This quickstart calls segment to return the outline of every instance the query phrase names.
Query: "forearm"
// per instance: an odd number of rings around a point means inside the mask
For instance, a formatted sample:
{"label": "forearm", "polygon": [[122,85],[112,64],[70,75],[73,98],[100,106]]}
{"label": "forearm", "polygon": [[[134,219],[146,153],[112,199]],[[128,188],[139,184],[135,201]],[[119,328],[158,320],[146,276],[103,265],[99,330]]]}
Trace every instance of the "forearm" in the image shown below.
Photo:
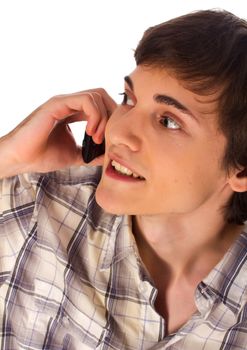
{"label": "forearm", "polygon": [[8,135],[7,135],[0,138],[0,179],[1,179],[13,176],[24,172],[24,169],[20,169],[22,168],[20,164],[16,164],[18,163],[13,159],[13,155],[8,144]]}

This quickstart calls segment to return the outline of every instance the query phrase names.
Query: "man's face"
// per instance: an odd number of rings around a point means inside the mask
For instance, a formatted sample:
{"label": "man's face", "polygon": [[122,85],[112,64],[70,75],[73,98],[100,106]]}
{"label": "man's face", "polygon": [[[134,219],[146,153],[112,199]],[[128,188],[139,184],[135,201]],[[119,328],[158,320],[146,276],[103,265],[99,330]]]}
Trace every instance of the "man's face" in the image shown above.
{"label": "man's face", "polygon": [[[108,212],[119,214],[144,215],[189,213],[195,210],[215,197],[220,192],[227,182],[227,174],[221,167],[221,161],[223,157],[226,143],[226,139],[218,129],[217,122],[217,104],[214,96],[199,96],[184,88],[180,82],[170,75],[168,70],[138,66],[130,75],[125,84],[125,92],[127,96],[124,100],[124,104],[118,106],[108,121],[105,134],[106,148],[102,177],[96,193],[97,202]],[[126,168],[121,170],[126,173],[128,169],[141,177],[122,175],[115,168],[121,171],[120,164]]]}

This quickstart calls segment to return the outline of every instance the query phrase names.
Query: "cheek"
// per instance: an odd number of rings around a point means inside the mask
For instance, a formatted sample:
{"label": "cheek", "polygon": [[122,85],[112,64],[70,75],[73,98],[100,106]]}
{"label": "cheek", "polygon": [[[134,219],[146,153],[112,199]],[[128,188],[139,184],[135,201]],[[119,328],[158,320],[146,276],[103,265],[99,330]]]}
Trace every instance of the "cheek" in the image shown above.
{"label": "cheek", "polygon": [[119,105],[114,111],[113,113],[108,120],[107,125],[106,123],[105,134],[106,140],[111,135],[112,131],[112,130],[115,126],[116,122],[120,119],[121,113],[121,108]]}
{"label": "cheek", "polygon": [[185,152],[185,150],[179,154],[175,152],[170,152],[168,151],[162,155],[157,157],[156,162],[152,162],[150,177],[152,183],[149,189],[148,197],[153,199],[153,203],[155,203],[155,197],[157,205],[163,208],[163,211],[182,212],[187,212],[193,210],[209,199],[222,184],[222,173],[219,171],[218,160],[211,161],[209,165],[208,161],[204,161],[205,157],[202,152],[194,151]]}

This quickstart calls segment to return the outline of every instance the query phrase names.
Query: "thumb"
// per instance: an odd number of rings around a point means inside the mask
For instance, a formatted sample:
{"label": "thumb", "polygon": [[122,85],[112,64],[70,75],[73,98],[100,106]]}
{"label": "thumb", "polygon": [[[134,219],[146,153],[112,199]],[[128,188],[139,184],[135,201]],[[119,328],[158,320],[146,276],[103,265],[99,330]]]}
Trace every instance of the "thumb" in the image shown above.
{"label": "thumb", "polygon": [[83,160],[82,153],[82,148],[81,146],[77,146],[76,159],[74,164],[77,166],[103,166],[104,162],[104,154],[99,156],[94,159],[89,163],[85,163]]}

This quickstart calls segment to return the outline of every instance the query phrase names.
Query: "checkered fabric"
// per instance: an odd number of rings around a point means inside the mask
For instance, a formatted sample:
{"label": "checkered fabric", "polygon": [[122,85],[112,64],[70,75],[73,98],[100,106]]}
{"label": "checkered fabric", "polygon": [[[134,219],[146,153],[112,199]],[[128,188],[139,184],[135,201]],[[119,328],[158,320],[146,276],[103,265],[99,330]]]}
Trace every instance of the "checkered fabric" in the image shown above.
{"label": "checkered fabric", "polygon": [[135,350],[139,349],[200,350],[236,350],[247,349],[247,270],[247,233],[242,233],[220,262],[198,286],[195,292],[195,300],[198,310],[176,334],[165,336],[165,320],[155,311],[154,304],[158,292],[142,265],[131,229],[131,218],[127,216],[117,216],[104,212],[95,202],[95,191],[101,175],[101,167],[80,167],[44,174],[25,174],[1,180],[0,245],[0,349],[8,350],[25,349],[79,350],[98,349]]}

